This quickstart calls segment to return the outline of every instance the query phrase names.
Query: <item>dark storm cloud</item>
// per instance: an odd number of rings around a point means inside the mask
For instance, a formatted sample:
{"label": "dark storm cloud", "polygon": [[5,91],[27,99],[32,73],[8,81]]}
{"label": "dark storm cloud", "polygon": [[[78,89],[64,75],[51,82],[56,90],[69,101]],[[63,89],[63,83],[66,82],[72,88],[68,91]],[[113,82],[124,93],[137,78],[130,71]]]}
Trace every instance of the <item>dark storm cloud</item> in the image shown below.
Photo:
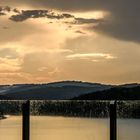
{"label": "dark storm cloud", "polygon": [[10,6],[0,6],[0,15],[7,15],[7,13],[14,12],[15,13],[19,13],[20,11],[15,8],[12,9]]}
{"label": "dark storm cloud", "polygon": [[[35,0],[37,1],[31,0],[13,0],[12,2],[16,3],[14,4],[16,5],[20,5],[25,4],[31,6],[35,8],[43,8],[58,9],[63,11],[67,11],[71,12],[72,11],[83,11],[81,12],[88,11],[95,11],[99,10],[103,11],[111,13],[110,14],[110,16],[106,17],[107,18],[92,30],[103,33],[115,38],[123,40],[136,42],[140,42],[140,17],[139,19],[140,13],[140,0]],[[5,3],[8,2],[12,4],[10,1],[11,0],[5,0]],[[0,13],[3,14],[5,13]]]}
{"label": "dark storm cloud", "polygon": [[49,13],[48,10],[25,10],[27,11],[22,10],[22,12],[16,15],[12,15],[10,18],[10,20],[17,22],[21,22],[31,18],[38,18],[45,17],[49,19],[55,19],[60,20],[66,18],[73,18],[73,22],[66,22],[64,23],[79,24],[87,24],[98,23],[102,22],[102,20],[92,19],[81,18],[77,18],[72,15],[67,13],[59,14],[53,13],[55,12]]}
{"label": "dark storm cloud", "polygon": [[63,13],[65,14],[57,14],[56,16],[54,12],[51,12],[51,13],[47,10],[22,10],[22,12],[16,15],[11,16],[10,19],[14,21],[18,22],[26,20],[30,18],[38,18],[45,17],[51,19],[58,19],[59,20],[60,19],[67,18],[71,18],[75,17],[69,14]]}
{"label": "dark storm cloud", "polygon": [[83,11],[100,10],[109,12],[112,15],[106,19],[106,22],[102,22],[95,30],[106,34],[113,37],[123,40],[129,41],[140,42],[140,17],[139,19],[140,13],[140,0],[94,0],[40,0],[36,1],[32,0],[28,1],[29,0],[25,0],[27,3],[33,6],[37,7],[41,6],[42,7],[56,8],[57,9],[71,11]]}
{"label": "dark storm cloud", "polygon": [[12,8],[8,6],[0,6],[0,15],[7,15],[7,11],[9,14],[9,12],[13,12],[14,13],[10,18],[10,20],[18,22],[24,21],[31,18],[38,18],[45,17],[51,19],[56,19],[60,20],[58,19],[69,18],[74,18],[74,16],[68,13],[65,13],[59,14],[51,11],[51,12],[47,10],[19,10],[16,8]]}
{"label": "dark storm cloud", "polygon": [[6,15],[6,12],[10,12],[11,10],[12,9],[8,6],[6,6],[4,7],[0,6],[0,16],[5,15]]}
{"label": "dark storm cloud", "polygon": [[29,19],[29,18],[33,18],[46,17],[48,12],[47,10],[23,10],[16,15],[11,16],[10,19],[17,22],[19,21],[23,21]]}
{"label": "dark storm cloud", "polygon": [[0,16],[7,15],[5,13],[1,12],[0,11]]}
{"label": "dark storm cloud", "polygon": [[0,12],[10,12],[11,10],[12,9],[8,6],[0,6]]}
{"label": "dark storm cloud", "polygon": [[73,22],[66,22],[64,23],[79,24],[87,24],[98,23],[102,22],[102,20],[94,19],[78,18],[71,14],[67,13],[58,14],[58,13],[46,10],[22,10],[21,13],[18,9],[17,12],[18,10],[18,14],[14,15],[12,15],[9,19],[16,22],[21,22],[31,18],[38,18],[45,17],[49,19],[55,19],[60,20],[66,18],[73,18]]}

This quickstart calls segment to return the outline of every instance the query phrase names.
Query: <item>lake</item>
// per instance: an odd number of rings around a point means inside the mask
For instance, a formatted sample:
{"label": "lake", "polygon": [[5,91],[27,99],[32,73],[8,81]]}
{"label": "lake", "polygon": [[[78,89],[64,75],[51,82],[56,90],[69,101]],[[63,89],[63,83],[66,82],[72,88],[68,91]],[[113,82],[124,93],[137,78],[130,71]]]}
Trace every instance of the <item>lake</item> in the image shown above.
{"label": "lake", "polygon": [[[32,116],[31,119],[31,140],[109,140],[109,120],[107,119],[100,119],[82,118],[62,117],[58,117],[38,116]],[[9,140],[20,140],[22,139],[21,120],[22,118],[18,116],[10,116],[6,119],[2,120],[0,120],[0,139]],[[140,120],[138,119],[119,119],[118,122],[118,140],[139,140],[140,136]]]}

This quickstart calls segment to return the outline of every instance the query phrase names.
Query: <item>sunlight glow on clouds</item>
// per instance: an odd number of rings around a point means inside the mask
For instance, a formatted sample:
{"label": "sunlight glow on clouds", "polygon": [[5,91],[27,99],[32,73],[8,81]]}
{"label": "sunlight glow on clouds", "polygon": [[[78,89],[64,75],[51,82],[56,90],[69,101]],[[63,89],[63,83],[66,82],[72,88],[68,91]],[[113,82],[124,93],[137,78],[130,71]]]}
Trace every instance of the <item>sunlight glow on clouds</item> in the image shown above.
{"label": "sunlight glow on clouds", "polygon": [[106,60],[110,59],[114,59],[115,57],[109,54],[97,53],[88,53],[86,54],[74,54],[66,56],[66,58],[70,59],[68,60],[79,59],[90,59],[95,61],[95,60],[99,61],[101,59],[106,59]]}
{"label": "sunlight glow on clouds", "polygon": [[0,58],[0,73],[4,73],[8,71],[11,72],[9,71],[14,72],[20,70],[20,66],[21,62],[19,59],[12,59],[4,58]]}
{"label": "sunlight glow on clouds", "polygon": [[91,11],[89,12],[72,12],[72,13],[75,17],[84,18],[82,17],[89,19],[102,19],[109,14],[109,13],[101,11]]}
{"label": "sunlight glow on clouds", "polygon": [[[123,10],[120,6],[124,4],[121,0],[119,0],[114,3],[110,2],[106,6],[105,2],[93,0],[87,0],[86,3],[81,0],[71,1],[60,0],[59,2],[55,0],[47,0],[33,1],[13,0],[12,2],[7,0],[4,2],[0,2],[0,4],[9,5],[7,6],[0,5],[0,81],[1,84],[8,83],[23,83],[48,82],[60,80],[79,80],[95,82],[115,83],[126,82],[139,82],[140,78],[139,72],[140,70],[140,62],[139,31],[139,15],[134,12],[134,9],[130,14],[130,10],[126,4]],[[134,75],[130,77],[130,79],[128,75]],[[14,1],[14,4],[11,3]],[[136,8],[136,5],[133,3]]]}

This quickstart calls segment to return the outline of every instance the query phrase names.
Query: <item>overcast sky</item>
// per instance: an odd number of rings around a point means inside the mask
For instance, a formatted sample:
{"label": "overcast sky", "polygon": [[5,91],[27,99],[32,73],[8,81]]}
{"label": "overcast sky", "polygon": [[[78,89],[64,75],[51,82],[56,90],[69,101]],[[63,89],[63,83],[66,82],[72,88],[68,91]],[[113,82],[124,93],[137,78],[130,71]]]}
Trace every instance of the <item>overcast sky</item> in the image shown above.
{"label": "overcast sky", "polygon": [[140,82],[140,1],[138,0],[133,1],[131,0],[74,0],[2,0],[0,3],[0,84],[29,83],[45,83],[64,80],[76,80],[94,82],[115,84]]}

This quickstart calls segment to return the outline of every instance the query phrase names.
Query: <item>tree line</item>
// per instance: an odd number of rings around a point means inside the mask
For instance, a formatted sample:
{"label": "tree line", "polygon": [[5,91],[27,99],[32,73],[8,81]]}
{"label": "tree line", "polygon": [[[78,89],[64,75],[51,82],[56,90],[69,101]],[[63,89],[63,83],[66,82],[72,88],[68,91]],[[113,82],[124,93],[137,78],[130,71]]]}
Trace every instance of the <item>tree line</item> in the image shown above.
{"label": "tree line", "polygon": [[[83,117],[100,118],[104,118],[109,117],[109,101],[75,101],[69,100],[67,101],[31,101],[30,104],[30,109],[31,115],[40,115],[55,116],[59,116],[78,117]],[[118,101],[117,104],[117,113],[118,117],[123,118],[140,118],[140,102],[138,101]],[[22,113],[22,103],[23,105],[24,101],[0,101],[0,117],[4,115],[21,115]]]}

